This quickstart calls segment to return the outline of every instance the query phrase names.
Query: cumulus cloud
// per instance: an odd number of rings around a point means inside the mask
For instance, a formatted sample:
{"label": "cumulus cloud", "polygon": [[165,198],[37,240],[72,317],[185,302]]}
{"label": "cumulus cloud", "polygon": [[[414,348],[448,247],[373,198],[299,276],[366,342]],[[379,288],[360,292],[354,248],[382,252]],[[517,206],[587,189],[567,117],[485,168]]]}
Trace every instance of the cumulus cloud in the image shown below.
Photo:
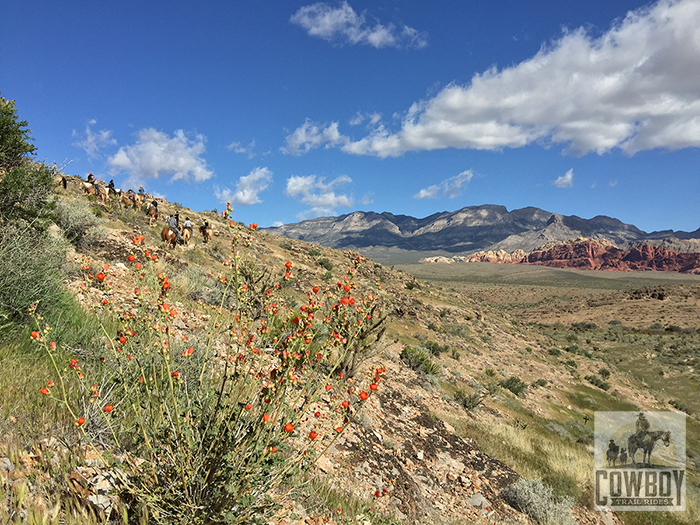
{"label": "cumulus cloud", "polygon": [[569,170],[563,175],[558,177],[552,184],[557,187],[562,188],[567,188],[573,186],[573,168]]}
{"label": "cumulus cloud", "polygon": [[248,206],[262,202],[257,195],[265,190],[272,181],[272,172],[266,167],[258,167],[245,176],[240,177],[235,191],[225,188],[221,189],[217,186],[214,187],[216,198],[223,203],[229,202],[233,205]]}
{"label": "cumulus cloud", "polygon": [[377,124],[381,119],[381,113],[374,113],[366,114],[359,111],[354,117],[350,119],[349,124],[352,126],[356,126],[362,124],[366,119],[368,122],[368,126],[373,126]]}
{"label": "cumulus cloud", "polygon": [[282,152],[294,155],[298,155],[302,153],[306,153],[325,144],[326,148],[339,144],[347,142],[348,138],[341,135],[338,131],[338,122],[331,123],[328,127],[323,128],[307,119],[303,125],[296,129],[293,133],[286,137],[286,145],[280,149]]}
{"label": "cumulus cloud", "polygon": [[[88,157],[95,159],[99,157],[99,150],[108,145],[117,145],[117,141],[112,136],[112,130],[102,130],[95,132],[91,129],[97,122],[94,118],[86,123],[85,130],[85,136],[83,139],[73,143],[72,145],[82,149],[87,153]],[[73,130],[72,135],[74,137],[80,137],[77,131]]]}
{"label": "cumulus cloud", "polygon": [[327,184],[324,182],[325,178],[312,175],[307,176],[293,176],[288,179],[286,188],[284,193],[288,196],[296,199],[307,205],[311,206],[311,209],[299,214],[299,218],[305,218],[335,215],[335,208],[339,206],[346,207],[350,207],[354,204],[352,198],[344,194],[336,194],[336,187],[353,182],[351,178],[345,175],[341,175]]}
{"label": "cumulus cloud", "polygon": [[125,170],[129,175],[129,182],[133,185],[149,178],[156,179],[165,174],[171,174],[171,182],[179,180],[201,182],[214,176],[213,172],[207,168],[206,162],[201,156],[205,150],[205,138],[201,135],[195,135],[192,139],[188,138],[182,130],[177,130],[173,137],[152,128],[139,130],[136,134],[136,142],[132,145],[123,147],[113,156],[108,159],[113,176]]}
{"label": "cumulus cloud", "polygon": [[251,159],[255,157],[254,149],[256,144],[253,139],[247,146],[243,146],[240,142],[236,141],[226,146],[226,149],[231,150],[239,154],[247,154],[248,159]]}
{"label": "cumulus cloud", "polygon": [[321,132],[313,136],[314,143],[296,142],[297,153],[323,145],[339,147],[347,153],[382,157],[399,156],[406,152],[450,148],[489,150],[516,148],[535,143],[545,147],[561,144],[566,151],[581,155],[593,152],[601,155],[616,148],[629,155],[644,150],[663,148],[671,150],[700,146],[700,86],[697,75],[700,70],[700,3],[696,0],[662,0],[654,5],[630,12],[599,37],[594,37],[583,28],[567,31],[558,39],[543,46],[536,55],[516,65],[499,70],[494,68],[475,75],[467,85],[450,84],[433,97],[414,103],[403,116],[399,131],[391,131],[380,125],[356,142],[341,134],[335,125],[333,140],[325,140]]}
{"label": "cumulus cloud", "polygon": [[346,0],[338,7],[331,7],[328,3],[320,2],[302,7],[290,18],[290,22],[303,28],[311,36],[317,37],[334,43],[355,45],[360,44],[373,46],[378,49],[384,47],[407,48],[422,48],[427,46],[427,34],[405,25],[398,27],[391,23],[385,25],[378,22],[367,21],[366,12],[356,13]]}
{"label": "cumulus cloud", "polygon": [[462,187],[468,183],[473,178],[473,172],[470,170],[465,170],[459,174],[449,178],[436,185],[433,185],[420,190],[414,197],[416,199],[420,199],[446,197],[451,199],[456,197],[462,193]]}

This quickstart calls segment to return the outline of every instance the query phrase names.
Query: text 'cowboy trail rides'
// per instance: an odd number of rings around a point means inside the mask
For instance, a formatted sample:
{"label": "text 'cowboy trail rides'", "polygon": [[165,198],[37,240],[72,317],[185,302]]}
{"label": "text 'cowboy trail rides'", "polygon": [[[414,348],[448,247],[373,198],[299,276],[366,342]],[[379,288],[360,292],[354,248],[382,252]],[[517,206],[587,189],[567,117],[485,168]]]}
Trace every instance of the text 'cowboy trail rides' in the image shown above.
{"label": "text 'cowboy trail rides'", "polygon": [[686,414],[671,411],[652,412],[595,412],[595,510],[676,511],[686,511]]}

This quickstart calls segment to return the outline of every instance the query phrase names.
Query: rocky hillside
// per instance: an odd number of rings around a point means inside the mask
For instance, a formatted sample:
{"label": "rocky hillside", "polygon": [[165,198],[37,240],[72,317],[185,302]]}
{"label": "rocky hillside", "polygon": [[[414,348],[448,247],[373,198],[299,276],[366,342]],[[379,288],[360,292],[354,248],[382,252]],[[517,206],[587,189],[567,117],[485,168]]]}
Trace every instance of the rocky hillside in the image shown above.
{"label": "rocky hillside", "polygon": [[589,270],[628,271],[664,271],[695,274],[700,273],[700,253],[678,253],[661,245],[655,246],[643,243],[628,250],[623,250],[604,239],[598,240],[580,238],[562,242],[552,242],[541,246],[529,253],[519,250],[509,253],[503,250],[493,251],[481,251],[469,256],[448,258],[442,257],[425,258],[421,262],[481,262],[540,265],[558,268],[567,268]]}
{"label": "rocky hillside", "polygon": [[[582,375],[596,375],[601,367],[601,356],[571,354],[567,363],[560,362],[553,350],[559,343],[551,337],[473,299],[364,259],[353,276],[359,285],[371,289],[390,316],[389,328],[360,373],[371,374],[376,362],[387,368],[380,389],[317,463],[316,478],[325,487],[320,493],[340,495],[332,503],[290,498],[281,501],[280,517],[271,524],[361,523],[452,524],[531,523],[532,512],[510,488],[520,477],[543,478],[559,492],[538,492],[539,504],[552,508],[552,523],[622,524],[617,514],[590,512],[592,431],[588,422],[593,410],[624,406],[660,409],[668,400],[658,399],[621,371],[614,370],[605,387],[611,394],[582,385]],[[190,216],[197,226],[208,220],[214,229],[214,240],[205,244],[197,231],[190,245],[167,249],[159,240],[163,222],[151,224],[142,210],[120,206],[114,199],[104,205],[80,193],[77,178],[67,178],[67,188],[58,190],[64,203],[91,210],[99,224],[68,252],[69,273],[65,283],[88,311],[97,311],[110,301],[132,301],[138,277],[126,265],[138,237],[173,285],[170,301],[177,314],[171,336],[192,341],[204,338],[208,319],[221,296],[221,274],[231,253],[231,237],[246,238],[245,264],[275,272],[293,260],[294,275],[283,289],[289,304],[302,304],[311,288],[336,289],[359,254],[349,249],[341,251],[275,234],[223,219],[212,212],[196,212],[162,200],[160,211]],[[420,220],[386,214],[351,214],[338,222],[319,220],[338,241],[368,230],[389,241],[401,238],[440,243],[446,233],[457,243],[461,231],[472,231],[471,244],[494,241],[537,221],[553,228],[561,218],[532,208],[508,213],[503,207],[469,208]],[[46,450],[66,448],[48,441],[29,456],[11,457],[0,449],[2,484],[35,478]],[[104,514],[117,507],[119,496],[108,483],[101,493],[91,492],[91,478],[104,480],[108,474],[94,463],[75,469],[82,485],[80,494]],[[88,280],[79,269],[87,259],[93,268],[109,267],[109,290]],[[351,508],[348,502],[360,502],[378,516],[340,518],[328,505]],[[613,224],[635,236],[639,230],[601,217],[596,222]],[[595,253],[607,253],[599,243]]]}
{"label": "rocky hillside", "polygon": [[[457,211],[437,213],[421,219],[388,213],[357,212],[337,217],[324,217],[269,229],[279,235],[341,249],[353,248],[386,261],[390,250],[409,252],[440,252],[431,255],[446,255],[469,254],[477,251],[520,250],[529,252],[547,242],[560,241],[580,237],[595,239],[606,239],[618,246],[626,247],[627,244],[651,239],[659,241],[663,239],[670,250],[681,240],[700,239],[700,229],[690,233],[669,231],[647,233],[633,226],[606,216],[598,216],[591,219],[560,215],[532,207],[508,211],[503,205],[469,206]],[[683,246],[696,248],[675,251],[696,251],[700,245],[686,242]]]}

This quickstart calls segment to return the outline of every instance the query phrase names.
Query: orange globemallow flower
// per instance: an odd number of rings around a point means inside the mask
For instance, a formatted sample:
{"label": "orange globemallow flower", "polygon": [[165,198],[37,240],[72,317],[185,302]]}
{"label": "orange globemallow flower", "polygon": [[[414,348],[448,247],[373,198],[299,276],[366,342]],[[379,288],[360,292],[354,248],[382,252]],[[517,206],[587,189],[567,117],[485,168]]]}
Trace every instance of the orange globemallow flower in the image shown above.
{"label": "orange globemallow flower", "polygon": [[269,414],[265,413],[263,416],[263,421],[266,423],[270,421],[270,417]]}
{"label": "orange globemallow flower", "polygon": [[135,261],[135,256],[133,255],[129,255],[128,258],[127,258],[130,263]]}
{"label": "orange globemallow flower", "polygon": [[31,338],[36,339],[38,338],[40,334],[39,333],[38,331],[32,331],[31,334]]}
{"label": "orange globemallow flower", "polygon": [[48,395],[49,393],[49,392],[48,388],[44,387],[40,389],[40,393],[43,395]]}
{"label": "orange globemallow flower", "polygon": [[318,433],[315,431],[311,431],[309,434],[309,438],[313,440],[314,439],[318,436]]}
{"label": "orange globemallow flower", "polygon": [[175,372],[171,372],[173,373],[171,374],[173,378],[178,378],[179,376],[179,371],[173,371]]}
{"label": "orange globemallow flower", "polygon": [[121,344],[125,344],[126,342],[127,341],[125,336],[121,336],[119,339],[119,341]]}
{"label": "orange globemallow flower", "polygon": [[295,426],[291,423],[287,423],[284,427],[285,432],[290,433],[294,430]]}
{"label": "orange globemallow flower", "polygon": [[288,260],[285,264],[285,266],[288,270],[289,269],[292,267],[292,263],[289,261]]}
{"label": "orange globemallow flower", "polygon": [[97,274],[96,277],[99,282],[103,282],[105,278],[105,274],[101,272]]}
{"label": "orange globemallow flower", "polygon": [[76,420],[76,424],[79,426],[81,426],[85,423],[85,419],[82,417],[81,417]]}
{"label": "orange globemallow flower", "polygon": [[318,286],[314,286],[313,289],[313,293],[315,294],[319,292],[320,288]]}
{"label": "orange globemallow flower", "polygon": [[105,412],[110,413],[113,411],[113,405],[106,405],[104,408]]}
{"label": "orange globemallow flower", "polygon": [[372,391],[376,391],[378,387],[376,383],[372,383],[371,385],[370,383],[370,388]]}
{"label": "orange globemallow flower", "polygon": [[368,399],[369,395],[367,392],[363,391],[361,392],[360,392],[359,396],[362,401],[364,401]]}

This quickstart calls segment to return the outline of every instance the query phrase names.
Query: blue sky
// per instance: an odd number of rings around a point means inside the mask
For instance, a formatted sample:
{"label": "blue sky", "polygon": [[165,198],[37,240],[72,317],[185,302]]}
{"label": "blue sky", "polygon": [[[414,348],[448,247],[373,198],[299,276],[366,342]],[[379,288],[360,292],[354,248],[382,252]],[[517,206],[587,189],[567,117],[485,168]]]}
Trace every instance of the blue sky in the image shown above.
{"label": "blue sky", "polygon": [[423,216],[473,205],[502,204],[511,209],[533,206],[571,216],[609,215],[647,230],[696,230],[700,220],[700,1],[690,0],[658,2],[588,0],[584,2],[499,0],[422,2],[398,0],[332,2],[274,1],[44,1],[4,0],[0,32],[0,95],[15,100],[20,117],[29,121],[40,160],[65,164],[67,173],[85,176],[90,172],[123,188],[139,186],[199,211],[233,205],[233,218],[265,226],[361,210]]}

